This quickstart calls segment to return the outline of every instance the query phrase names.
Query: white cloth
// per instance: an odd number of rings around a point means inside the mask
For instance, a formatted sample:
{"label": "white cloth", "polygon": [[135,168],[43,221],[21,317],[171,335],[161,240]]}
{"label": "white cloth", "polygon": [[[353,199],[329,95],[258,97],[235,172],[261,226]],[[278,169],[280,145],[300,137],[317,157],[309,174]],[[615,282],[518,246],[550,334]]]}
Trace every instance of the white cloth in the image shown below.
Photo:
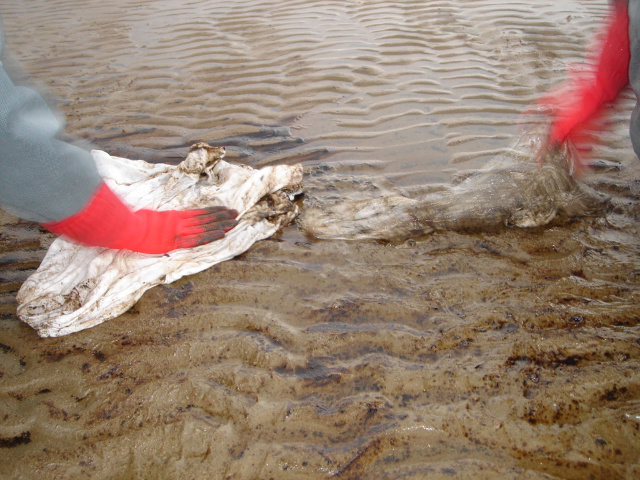
{"label": "white cloth", "polygon": [[186,275],[196,273],[244,252],[255,242],[273,235],[281,226],[290,222],[297,214],[297,208],[291,201],[290,194],[300,187],[303,175],[301,165],[280,165],[256,169],[243,165],[234,165],[221,160],[225,150],[198,143],[180,165],[152,164],[139,160],[134,161],[111,156],[101,150],[92,152],[99,171],[108,185],[134,208],[185,209],[222,205],[239,211],[239,224],[222,239],[196,248],[178,250],[162,256],[145,255],[124,250],[80,246],[59,238],[54,241],[38,269],[22,286],[17,295],[19,318],[29,324],[42,337],[62,336],[94,326],[124,313],[149,289],[157,285],[170,283]]}

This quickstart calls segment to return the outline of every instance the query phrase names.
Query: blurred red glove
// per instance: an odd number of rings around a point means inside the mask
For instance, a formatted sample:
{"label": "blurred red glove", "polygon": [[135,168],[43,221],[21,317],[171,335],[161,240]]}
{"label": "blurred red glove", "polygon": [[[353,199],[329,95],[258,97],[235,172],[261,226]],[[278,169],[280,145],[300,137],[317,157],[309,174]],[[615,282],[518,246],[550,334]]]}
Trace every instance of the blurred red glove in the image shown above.
{"label": "blurred red glove", "polygon": [[606,23],[603,41],[599,46],[594,70],[586,73],[573,73],[570,80],[557,89],[542,97],[537,103],[549,106],[555,115],[549,136],[549,146],[558,145],[569,139],[578,145],[586,136],[589,121],[594,119],[603,104],[615,99],[618,94],[629,82],[628,73],[630,59],[629,20],[626,1],[616,1]]}
{"label": "blurred red glove", "polygon": [[222,206],[196,210],[180,211],[159,211],[144,209],[133,211],[123,203],[107,185],[103,183],[95,196],[83,210],[60,221],[42,224],[51,232],[68,237],[71,241],[90,246],[101,246],[116,249],[125,249],[148,254],[162,254],[177,249],[195,247],[224,237],[225,233],[237,225],[237,212]]}

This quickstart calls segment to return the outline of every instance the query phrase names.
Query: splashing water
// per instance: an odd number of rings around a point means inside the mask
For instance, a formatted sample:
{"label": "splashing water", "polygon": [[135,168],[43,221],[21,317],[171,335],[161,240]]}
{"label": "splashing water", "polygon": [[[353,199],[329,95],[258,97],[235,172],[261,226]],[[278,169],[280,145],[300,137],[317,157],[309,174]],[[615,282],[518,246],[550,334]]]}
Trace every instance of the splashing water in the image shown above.
{"label": "splashing water", "polygon": [[336,173],[325,175],[319,167],[311,175],[308,207],[303,215],[302,226],[310,234],[321,239],[373,239],[391,241],[400,241],[444,230],[492,230],[502,227],[537,227],[579,216],[592,215],[602,211],[608,200],[606,196],[575,180],[572,175],[573,153],[571,146],[567,144],[547,152],[541,166],[533,160],[544,141],[545,124],[539,122],[528,126],[505,153],[491,160],[480,170],[459,173],[453,184],[426,185],[408,192],[381,186],[369,187],[369,198],[361,188],[342,191],[336,196],[336,184],[348,185],[344,178],[336,182]]}

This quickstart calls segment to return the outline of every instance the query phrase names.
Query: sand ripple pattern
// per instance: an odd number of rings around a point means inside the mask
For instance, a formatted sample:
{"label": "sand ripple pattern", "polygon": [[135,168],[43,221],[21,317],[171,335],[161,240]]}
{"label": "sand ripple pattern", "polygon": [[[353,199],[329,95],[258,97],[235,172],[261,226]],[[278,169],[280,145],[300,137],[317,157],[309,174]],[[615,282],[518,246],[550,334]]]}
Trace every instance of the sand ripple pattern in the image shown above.
{"label": "sand ripple pattern", "polygon": [[[31,224],[0,216],[0,472],[10,479],[419,479],[640,479],[640,349],[638,342],[640,255],[638,176],[626,129],[631,95],[626,100],[613,111],[597,156],[620,163],[626,170],[592,178],[591,185],[611,197],[611,209],[603,216],[530,232],[509,229],[474,234],[443,232],[398,244],[313,240],[293,226],[234,260],[175,283],[150,290],[131,311],[99,327],[67,337],[41,340],[15,316],[14,292],[37,265],[52,238]],[[114,155],[165,161],[182,159],[189,144],[200,140],[227,146],[227,157],[255,165],[303,162],[310,170],[342,173],[325,188],[365,190],[374,175],[404,189],[447,180],[457,168],[477,168],[510,146],[521,111],[542,92],[563,79],[566,63],[580,60],[598,19],[606,12],[606,1],[461,1],[301,0],[266,1],[178,0],[3,0],[1,6],[7,43],[29,73],[61,100],[70,131]]]}

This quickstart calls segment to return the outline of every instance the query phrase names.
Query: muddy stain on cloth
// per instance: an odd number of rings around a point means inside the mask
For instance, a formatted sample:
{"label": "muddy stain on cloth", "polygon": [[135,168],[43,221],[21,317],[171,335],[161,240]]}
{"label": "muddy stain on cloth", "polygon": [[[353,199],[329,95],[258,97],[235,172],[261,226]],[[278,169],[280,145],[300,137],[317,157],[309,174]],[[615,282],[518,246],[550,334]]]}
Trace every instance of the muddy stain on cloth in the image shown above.
{"label": "muddy stain on cloth", "polygon": [[[369,478],[632,479],[640,477],[639,307],[640,243],[639,163],[631,149],[627,129],[633,96],[627,91],[608,116],[593,157],[619,163],[621,169],[592,173],[584,182],[611,200],[601,214],[531,229],[504,228],[490,231],[442,231],[400,242],[314,240],[294,224],[236,258],[198,274],[149,290],[128,313],[98,326],[66,337],[41,339],[15,316],[15,293],[43,257],[53,238],[35,225],[2,214],[0,224],[0,466],[5,478],[279,478]],[[7,0],[1,5],[7,43],[24,68],[61,100],[70,131],[113,155],[176,163],[197,140],[227,147],[227,158],[255,166],[303,163],[309,172],[323,169],[334,177],[336,193],[352,185],[352,196],[368,197],[372,184],[411,190],[449,181],[460,170],[478,169],[510,147],[521,111],[542,92],[563,79],[566,63],[580,60],[608,3],[536,1],[525,5],[488,0],[451,2],[325,1],[246,2],[98,1],[22,2]]]}

